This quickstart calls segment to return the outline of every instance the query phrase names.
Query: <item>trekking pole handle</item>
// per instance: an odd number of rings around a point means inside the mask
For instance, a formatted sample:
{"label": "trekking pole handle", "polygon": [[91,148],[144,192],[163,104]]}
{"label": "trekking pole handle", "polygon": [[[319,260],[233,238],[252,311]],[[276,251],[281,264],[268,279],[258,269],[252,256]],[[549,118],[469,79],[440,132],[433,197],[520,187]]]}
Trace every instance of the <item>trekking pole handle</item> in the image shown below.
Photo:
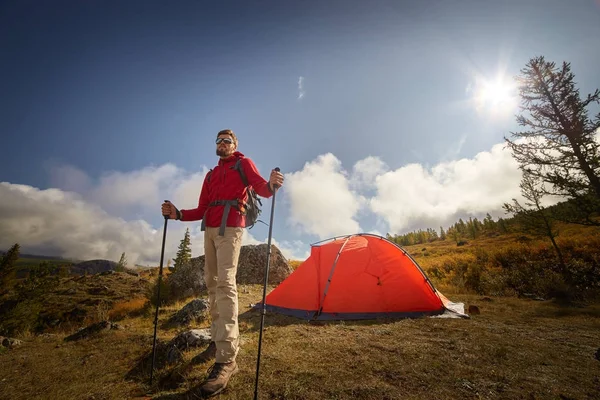
{"label": "trekking pole handle", "polygon": [[[162,216],[164,216],[165,220],[169,219],[169,215],[162,214],[164,215]],[[164,200],[164,202],[169,203],[171,203],[170,200]]]}
{"label": "trekking pole handle", "polygon": [[[279,167],[275,167],[274,169],[276,172],[280,172],[280,168]],[[278,189],[279,187],[279,185],[274,185],[274,189]]]}

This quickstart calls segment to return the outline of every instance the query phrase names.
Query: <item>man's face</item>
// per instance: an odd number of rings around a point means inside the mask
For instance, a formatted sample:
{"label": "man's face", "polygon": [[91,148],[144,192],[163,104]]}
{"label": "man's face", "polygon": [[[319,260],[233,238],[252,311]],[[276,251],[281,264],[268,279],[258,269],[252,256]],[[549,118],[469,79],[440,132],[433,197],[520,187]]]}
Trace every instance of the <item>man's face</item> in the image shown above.
{"label": "man's face", "polygon": [[232,155],[236,149],[232,137],[228,135],[220,135],[216,140],[216,147],[217,145],[216,154],[220,157],[228,157]]}

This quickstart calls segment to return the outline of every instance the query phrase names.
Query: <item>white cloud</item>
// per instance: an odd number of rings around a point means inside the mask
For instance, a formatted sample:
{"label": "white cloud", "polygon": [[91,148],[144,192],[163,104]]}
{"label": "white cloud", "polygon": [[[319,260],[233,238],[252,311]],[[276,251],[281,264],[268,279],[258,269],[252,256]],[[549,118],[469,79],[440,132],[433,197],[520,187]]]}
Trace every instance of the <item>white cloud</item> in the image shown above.
{"label": "white cloud", "polygon": [[375,187],[375,178],[388,170],[388,166],[378,157],[368,156],[370,157],[357,161],[353,167],[350,183],[351,187],[358,189],[367,189]]}
{"label": "white cloud", "polygon": [[68,165],[54,165],[49,168],[52,183],[54,187],[67,191],[74,191],[81,195],[83,199],[91,204],[95,204],[110,214],[124,217],[128,219],[132,216],[136,218],[150,218],[160,212],[160,205],[165,198],[165,193],[178,208],[191,208],[196,206],[204,177],[209,169],[205,168],[199,172],[189,173],[171,164],[165,164],[157,167],[151,166],[128,172],[111,171],[104,174],[95,183],[87,174],[76,167]]}
{"label": "white cloud", "polygon": [[[192,208],[196,206],[202,183],[207,169],[192,174],[170,164],[127,172],[111,172],[104,174],[96,182],[82,170],[70,165],[51,164],[49,168],[51,180],[58,188],[43,190],[29,186],[4,182],[0,184],[0,249],[6,250],[15,243],[20,243],[23,252],[29,253],[61,256],[66,258],[87,260],[97,258],[118,261],[122,252],[125,252],[130,266],[137,264],[155,266],[159,264],[164,223],[160,215],[160,206],[166,193],[170,200],[180,208]],[[180,242],[184,236],[186,228],[190,229],[192,257],[204,255],[203,234],[200,222],[182,222],[170,220],[167,225],[164,265],[175,256]],[[294,259],[305,255],[302,243],[284,241],[279,244],[273,240],[286,257]],[[244,245],[264,243],[257,240],[246,229],[242,241]],[[153,228],[147,221],[152,219],[161,221],[159,227]]]}
{"label": "white cloud", "polygon": [[378,176],[376,180],[377,195],[370,200],[371,210],[387,222],[392,232],[401,232],[418,227],[435,227],[440,224],[455,222],[462,214],[483,214],[494,211],[500,211],[503,203],[508,202],[513,198],[521,199],[519,185],[521,177],[517,164],[503,144],[494,145],[490,152],[481,152],[472,159],[465,159],[439,164],[428,170],[417,164],[411,164]]}
{"label": "white cloud", "polygon": [[289,219],[291,223],[307,233],[316,235],[321,239],[340,234],[354,233],[360,231],[360,227],[355,217],[361,205],[361,197],[350,190],[347,175],[341,168],[341,163],[332,153],[319,156],[316,160],[306,163],[301,171],[286,174],[286,192],[291,206]]}
{"label": "white cloud", "polygon": [[[155,229],[145,221],[141,220],[126,221],[120,218],[110,215],[98,206],[87,202],[78,194],[57,189],[42,190],[29,186],[1,182],[0,188],[0,248],[6,249],[16,243],[20,243],[23,252],[50,255],[56,255],[76,259],[107,259],[118,261],[122,251],[126,253],[130,265],[137,263],[144,265],[156,263],[160,258],[162,239],[162,228]],[[167,229],[167,242],[165,246],[165,265],[168,258],[174,257],[180,240],[184,237],[185,225],[169,223]],[[192,233],[193,253],[198,251],[197,243],[201,241],[202,235],[195,231]]]}
{"label": "white cloud", "polygon": [[273,238],[272,242],[282,253],[287,260],[300,260],[302,261],[309,257],[310,253],[310,245],[306,244],[299,240],[289,241],[284,241],[280,242]]}
{"label": "white cloud", "polygon": [[49,163],[47,167],[49,171],[51,185],[56,188],[60,188],[64,190],[79,193],[83,193],[89,190],[92,184],[91,179],[85,172],[74,166],[56,163]]}
{"label": "white cloud", "polygon": [[305,96],[305,92],[303,84],[304,82],[304,78],[303,76],[299,76],[298,81],[298,95],[297,99],[300,100]]}
{"label": "white cloud", "polygon": [[[279,241],[272,236],[271,244],[276,246],[287,260],[303,260],[309,256],[310,250],[307,250],[310,246],[298,240],[292,241]],[[242,245],[249,245],[268,244],[268,238],[265,238],[262,242],[253,237],[247,228],[244,232],[242,239]]]}
{"label": "white cloud", "polygon": [[[348,173],[342,166],[340,160],[330,153],[321,155],[305,164],[301,170],[286,174],[283,203],[288,221],[298,231],[290,230],[282,241],[273,241],[288,259],[305,259],[309,255],[310,245],[297,239],[303,234],[315,235],[320,240],[339,235],[368,232],[384,236],[386,232],[401,233],[420,228],[446,226],[465,216],[504,215],[501,206],[515,197],[522,201],[519,186],[521,174],[509,150],[499,143],[489,151],[479,153],[475,157],[440,163],[431,168],[412,163],[392,171],[379,157],[368,157],[355,163]],[[162,220],[159,207],[165,196],[180,208],[195,208],[207,168],[197,172],[188,172],[170,164],[127,172],[109,172],[95,180],[76,167],[65,165],[53,165],[50,170],[52,180],[58,188],[45,190],[5,182],[0,184],[0,249],[6,249],[16,242],[20,243],[24,251],[82,259],[105,258],[117,261],[122,251],[126,253],[130,263],[157,265],[162,241]],[[200,222],[184,223],[169,220],[165,260],[173,258],[188,226],[192,237],[192,256],[203,255],[203,234],[200,230]],[[252,236],[251,231],[245,231],[243,245],[263,243]],[[148,221],[154,221],[161,226],[153,227]]]}

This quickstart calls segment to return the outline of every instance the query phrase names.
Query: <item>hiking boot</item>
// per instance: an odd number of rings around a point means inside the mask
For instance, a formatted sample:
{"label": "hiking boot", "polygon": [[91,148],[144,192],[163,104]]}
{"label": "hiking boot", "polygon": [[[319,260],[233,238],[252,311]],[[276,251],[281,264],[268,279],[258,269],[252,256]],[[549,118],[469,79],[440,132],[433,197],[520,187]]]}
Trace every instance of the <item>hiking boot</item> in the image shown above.
{"label": "hiking boot", "polygon": [[210,360],[215,359],[216,355],[216,343],[212,340],[209,345],[205,350],[194,357],[191,361],[192,364],[197,364],[206,362]]}
{"label": "hiking boot", "polygon": [[238,372],[239,370],[238,366],[235,360],[229,363],[215,363],[208,371],[208,377],[201,387],[202,395],[209,397],[220,393],[226,388],[230,378]]}

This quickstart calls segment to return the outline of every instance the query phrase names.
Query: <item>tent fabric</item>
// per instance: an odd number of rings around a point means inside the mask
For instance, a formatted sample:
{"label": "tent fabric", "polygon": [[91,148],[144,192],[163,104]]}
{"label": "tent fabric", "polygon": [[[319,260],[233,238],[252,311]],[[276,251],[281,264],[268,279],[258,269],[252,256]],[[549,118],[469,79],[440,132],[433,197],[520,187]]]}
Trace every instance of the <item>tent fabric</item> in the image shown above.
{"label": "tent fabric", "polygon": [[453,307],[448,307],[451,303],[447,298],[437,291],[413,258],[400,247],[381,236],[369,234],[353,234],[312,245],[310,256],[266,297],[266,310],[306,319],[324,320],[388,318],[405,318],[427,316],[467,316],[456,310],[457,303],[452,303]]}

